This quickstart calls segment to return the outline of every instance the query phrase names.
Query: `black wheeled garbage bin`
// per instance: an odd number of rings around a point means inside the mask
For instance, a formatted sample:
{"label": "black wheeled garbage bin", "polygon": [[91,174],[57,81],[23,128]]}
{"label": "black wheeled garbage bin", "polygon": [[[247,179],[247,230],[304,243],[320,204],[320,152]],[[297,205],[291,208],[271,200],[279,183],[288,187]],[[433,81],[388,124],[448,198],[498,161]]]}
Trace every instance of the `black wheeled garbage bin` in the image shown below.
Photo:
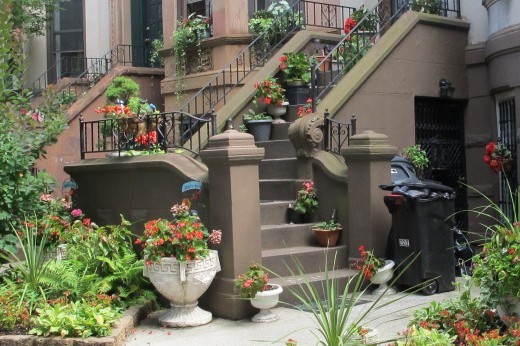
{"label": "black wheeled garbage bin", "polygon": [[[397,182],[390,185],[381,185],[382,189],[391,191],[390,195],[384,196],[384,202],[392,216],[392,229],[389,241],[392,259],[400,266],[399,270],[404,271],[397,281],[397,285],[411,287],[428,281],[430,283],[422,289],[425,294],[431,294],[453,290],[455,278],[455,263],[453,253],[454,244],[451,220],[446,220],[455,212],[454,193],[453,189],[433,181],[423,181],[412,179],[410,180]],[[418,254],[420,255],[414,261],[410,261]],[[404,270],[408,263],[411,263],[408,269]]]}

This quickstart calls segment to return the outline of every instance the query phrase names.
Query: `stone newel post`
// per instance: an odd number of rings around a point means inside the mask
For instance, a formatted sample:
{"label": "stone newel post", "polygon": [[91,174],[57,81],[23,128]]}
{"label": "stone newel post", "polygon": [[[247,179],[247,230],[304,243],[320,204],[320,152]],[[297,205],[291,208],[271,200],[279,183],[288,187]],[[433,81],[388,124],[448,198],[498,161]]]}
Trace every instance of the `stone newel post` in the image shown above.
{"label": "stone newel post", "polygon": [[214,280],[208,292],[209,297],[209,309],[218,316],[234,320],[252,316],[253,310],[249,302],[238,298],[234,292],[234,281],[237,275],[244,273],[252,262],[262,263],[261,244],[259,190],[259,162],[264,156],[264,149],[255,146],[253,136],[233,130],[229,130],[213,137],[209,140],[209,147],[201,152],[201,158],[208,168],[210,211],[210,224],[212,229],[222,229],[222,243],[216,247],[218,251],[222,270]]}
{"label": "stone newel post", "polygon": [[391,216],[384,204],[383,198],[388,192],[379,189],[379,184],[389,184],[391,180],[391,160],[397,153],[397,149],[389,145],[388,136],[370,131],[365,131],[364,133],[351,137],[349,144],[342,152],[348,167],[348,199],[349,221],[349,253],[352,260],[357,259],[359,245],[365,245],[366,249],[374,249],[376,256],[385,256],[388,235],[391,225]]}

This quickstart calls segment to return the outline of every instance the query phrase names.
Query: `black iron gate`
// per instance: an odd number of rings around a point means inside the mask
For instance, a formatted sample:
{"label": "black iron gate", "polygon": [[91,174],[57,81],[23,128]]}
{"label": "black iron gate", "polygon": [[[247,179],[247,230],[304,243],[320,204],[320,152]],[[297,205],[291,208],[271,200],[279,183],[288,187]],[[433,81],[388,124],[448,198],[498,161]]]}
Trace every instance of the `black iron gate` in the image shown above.
{"label": "black iron gate", "polygon": [[[458,182],[466,182],[466,169],[464,137],[464,110],[466,105],[465,101],[440,98],[416,97],[415,102],[416,143],[426,150],[431,163],[425,173],[425,178],[435,180],[455,189],[457,195],[455,205],[457,211],[467,210],[467,189]],[[467,213],[457,213],[456,217],[457,227],[467,231]]]}

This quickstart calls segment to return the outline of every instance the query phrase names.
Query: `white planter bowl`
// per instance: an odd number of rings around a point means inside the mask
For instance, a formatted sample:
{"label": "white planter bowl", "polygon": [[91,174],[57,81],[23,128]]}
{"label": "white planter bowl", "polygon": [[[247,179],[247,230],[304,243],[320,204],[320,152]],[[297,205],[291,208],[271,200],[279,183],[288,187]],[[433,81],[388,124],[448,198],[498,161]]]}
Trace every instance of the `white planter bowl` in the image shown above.
{"label": "white planter bowl", "polygon": [[255,322],[271,322],[276,321],[280,318],[270,310],[278,304],[279,300],[279,295],[283,292],[283,288],[279,285],[275,284],[269,284],[275,288],[267,291],[257,292],[254,298],[251,299],[251,303],[253,307],[260,309],[260,312],[253,316],[252,321]]}

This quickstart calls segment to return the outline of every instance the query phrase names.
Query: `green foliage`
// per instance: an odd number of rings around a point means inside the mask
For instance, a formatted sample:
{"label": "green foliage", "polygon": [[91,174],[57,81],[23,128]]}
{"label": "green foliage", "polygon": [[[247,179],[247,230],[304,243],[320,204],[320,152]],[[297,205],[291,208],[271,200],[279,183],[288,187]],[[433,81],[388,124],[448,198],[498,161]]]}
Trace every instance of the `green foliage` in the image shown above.
{"label": "green foliage", "polygon": [[330,231],[335,230],[339,228],[341,228],[341,224],[337,223],[333,220],[328,220],[330,221],[325,221],[318,223],[313,226],[313,229],[328,230]]}
{"label": "green foliage", "polygon": [[413,327],[407,330],[406,336],[404,341],[397,341],[397,346],[419,346],[442,345],[451,345],[457,336],[450,335],[444,332],[433,329],[429,329],[418,327],[419,328]]}
{"label": "green foliage", "polygon": [[410,161],[415,170],[418,177],[422,178],[424,174],[424,170],[426,169],[430,162],[426,151],[422,149],[420,145],[416,144],[411,146],[404,149],[403,152],[403,156]]}
{"label": "green foliage", "polygon": [[235,281],[235,286],[239,291],[239,295],[243,298],[254,298],[257,292],[260,292],[265,290],[269,280],[267,272],[262,269],[258,264],[252,264],[248,269],[248,271],[244,274],[239,275]]}
{"label": "green foliage", "polygon": [[[353,310],[363,295],[367,292],[368,286],[364,284],[364,275],[356,275],[348,278],[346,284],[340,284],[338,279],[334,274],[334,270],[324,270],[324,280],[320,287],[305,271],[300,261],[294,257],[294,269],[287,265],[291,275],[299,278],[295,287],[290,286],[285,287],[296,300],[299,305],[285,304],[303,311],[310,311],[316,323],[318,345],[336,346],[351,345],[361,345],[359,332],[371,312],[395,302],[407,296],[407,294],[401,295],[393,299],[385,299],[385,291],[359,313],[353,314]],[[392,280],[390,286],[394,284],[400,277],[401,273]],[[401,268],[401,272],[405,272],[410,264],[408,266]],[[335,260],[331,268],[336,268]],[[415,257],[408,263],[412,263],[417,257]],[[324,268],[329,268],[327,262]]]}
{"label": "green foliage", "polygon": [[140,93],[140,89],[139,84],[132,80],[131,78],[123,76],[119,76],[114,78],[110,85],[106,88],[105,94],[106,98],[109,103],[115,103],[118,99],[123,101],[125,105],[128,103],[131,97],[139,97]]}
{"label": "green foliage", "polygon": [[85,300],[78,301],[64,304],[44,304],[38,310],[38,316],[33,319],[34,327],[29,333],[44,336],[79,337],[85,338],[92,336],[106,336],[110,334],[111,330],[111,326],[122,314],[120,310],[109,305],[97,302],[95,303]]}
{"label": "green foliage", "polygon": [[439,15],[441,13],[442,7],[442,0],[413,0],[412,3],[412,7],[411,7],[413,11],[422,12],[431,14],[435,14]]}
{"label": "green foliage", "polygon": [[164,67],[164,57],[163,57],[159,54],[159,50],[163,48],[163,39],[162,37],[158,39],[154,39],[151,43],[153,49],[150,53],[149,61],[150,61],[151,66],[156,67]]}
{"label": "green foliage", "polygon": [[[22,77],[25,69],[24,56],[17,41],[12,35],[12,19],[6,11],[0,11],[0,115],[0,168],[0,182],[0,239],[10,232],[10,222],[15,225],[27,215],[36,214],[41,215],[44,207],[39,199],[41,194],[52,188],[53,180],[48,174],[42,172],[36,176],[31,175],[31,169],[37,159],[45,154],[44,147],[55,142],[66,125],[65,113],[58,100],[54,91],[50,90],[42,94],[42,103],[38,111],[31,111],[30,92],[22,88]],[[3,246],[9,241],[5,239],[0,245]],[[26,0],[18,3],[26,3]]]}
{"label": "green foliage", "polygon": [[310,213],[314,212],[318,207],[317,191],[314,187],[314,181],[302,181],[302,187],[298,190],[297,194],[296,201],[293,207],[295,211],[301,214]]}
{"label": "green foliage", "polygon": [[11,5],[12,20],[14,29],[23,31],[24,34],[28,36],[39,36],[45,34],[46,24],[50,21],[55,10],[59,8],[59,4],[60,0],[7,0],[7,6]]}
{"label": "green foliage", "polygon": [[264,112],[258,113],[253,110],[254,109],[250,109],[249,108],[248,113],[243,114],[243,120],[246,122],[258,120],[272,120],[272,117],[267,114]]}
{"label": "green foliage", "polygon": [[286,82],[302,80],[306,83],[310,82],[311,76],[310,70],[312,61],[307,56],[304,52],[298,52],[296,53],[290,52],[282,54],[284,55],[279,59],[280,63],[280,70],[284,73]]}
{"label": "green foliage", "polygon": [[9,256],[0,253],[0,256],[9,261],[16,271],[24,285],[24,291],[29,290],[35,292],[39,291],[44,294],[45,285],[43,285],[42,278],[46,275],[49,262],[45,257],[46,254],[45,249],[47,240],[46,233],[40,238],[38,234],[38,226],[34,227],[26,223],[18,228],[12,227],[13,232],[16,236],[18,240],[18,246],[24,255],[20,259],[15,252],[8,252]]}
{"label": "green foliage", "polygon": [[57,94],[59,104],[62,105],[66,105],[66,106],[70,105],[74,102],[76,101],[77,97],[76,93],[72,91],[62,91]]}
{"label": "green foliage", "polygon": [[259,35],[272,29],[272,24],[274,20],[274,15],[270,12],[266,10],[258,10],[250,17],[249,22],[249,27],[252,34]]}
{"label": "green foliage", "polygon": [[20,304],[19,298],[16,293],[9,289],[8,285],[0,285],[0,331],[10,331],[14,330],[15,326],[20,325],[25,327],[29,325],[29,312],[27,308],[26,304]]}

